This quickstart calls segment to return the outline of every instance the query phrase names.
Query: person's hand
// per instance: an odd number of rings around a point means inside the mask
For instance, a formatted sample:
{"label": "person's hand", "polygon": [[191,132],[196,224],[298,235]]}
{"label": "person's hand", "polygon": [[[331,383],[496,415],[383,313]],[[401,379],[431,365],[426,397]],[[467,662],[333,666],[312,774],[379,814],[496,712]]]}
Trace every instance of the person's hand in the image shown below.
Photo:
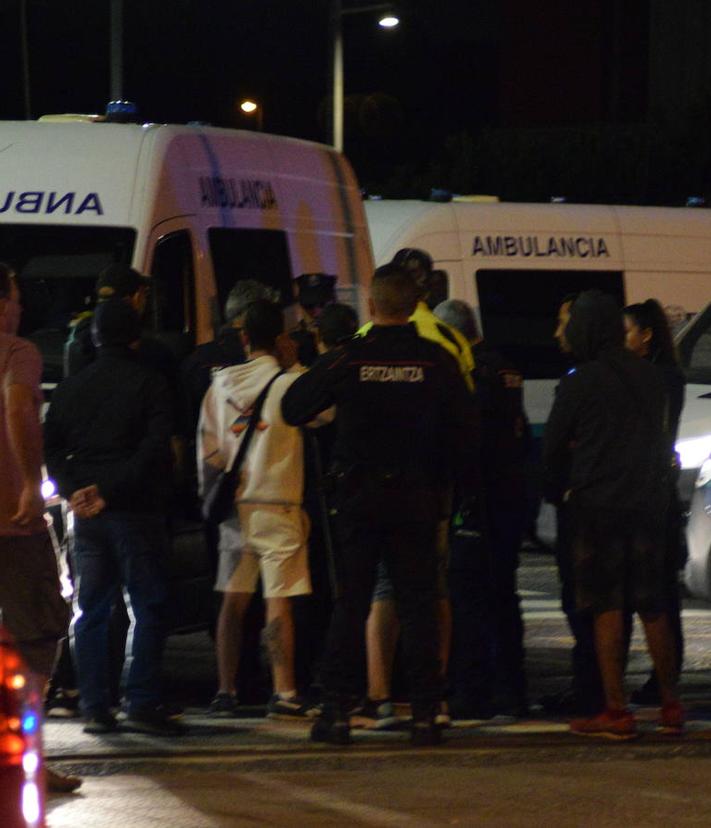
{"label": "person's hand", "polygon": [[83,519],[94,517],[106,508],[106,502],[100,494],[96,483],[92,485],[76,490],[72,495],[69,501],[69,505],[77,517]]}
{"label": "person's hand", "polygon": [[38,484],[26,484],[21,491],[17,511],[11,518],[11,522],[19,526],[26,526],[41,518],[45,510],[45,503]]}
{"label": "person's hand", "polygon": [[293,366],[298,361],[298,343],[286,332],[278,335],[275,345],[275,356],[283,369],[287,370]]}

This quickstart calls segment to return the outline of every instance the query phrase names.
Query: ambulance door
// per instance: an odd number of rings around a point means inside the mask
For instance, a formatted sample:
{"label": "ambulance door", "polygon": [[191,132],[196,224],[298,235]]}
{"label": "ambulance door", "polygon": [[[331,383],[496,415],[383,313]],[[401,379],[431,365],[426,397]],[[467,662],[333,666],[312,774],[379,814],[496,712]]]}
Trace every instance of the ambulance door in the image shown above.
{"label": "ambulance door", "polygon": [[184,358],[195,347],[198,327],[194,254],[194,241],[192,231],[181,222],[162,222],[154,231],[151,238],[148,271],[151,281],[146,318],[148,326],[156,336],[167,344],[178,359]]}

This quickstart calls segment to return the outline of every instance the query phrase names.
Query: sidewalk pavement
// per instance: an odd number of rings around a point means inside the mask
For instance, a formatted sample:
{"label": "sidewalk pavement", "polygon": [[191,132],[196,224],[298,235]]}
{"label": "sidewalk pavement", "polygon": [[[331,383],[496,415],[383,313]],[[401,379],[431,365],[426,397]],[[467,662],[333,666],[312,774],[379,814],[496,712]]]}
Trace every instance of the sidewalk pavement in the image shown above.
{"label": "sidewalk pavement", "polygon": [[[255,767],[277,761],[282,765],[296,762],[301,770],[310,757],[320,762],[324,755],[341,758],[394,754],[402,760],[403,750],[411,750],[406,726],[396,731],[353,730],[354,745],[342,749],[309,742],[309,721],[273,721],[257,715],[257,708],[245,712],[254,714],[234,719],[211,719],[204,709],[189,708],[183,717],[184,733],[177,737],[155,737],[129,732],[97,736],[84,734],[80,720],[49,720],[44,727],[45,752],[48,760],[90,774],[92,763],[147,761],[166,759],[238,761]],[[597,744],[611,744],[605,740],[595,740],[570,734],[567,720],[535,714],[530,718],[519,720],[503,716],[487,721],[457,721],[446,732],[443,750],[471,753],[497,754],[509,761],[517,761],[515,754],[520,752],[530,759],[532,750],[544,760],[546,752],[559,759],[562,753],[586,750]],[[680,737],[673,737],[656,732],[657,708],[641,708],[637,710],[640,738],[624,744],[638,751],[659,753],[678,752],[711,755],[711,704],[690,703],[686,733]],[[402,707],[398,712],[405,716],[407,711]]]}

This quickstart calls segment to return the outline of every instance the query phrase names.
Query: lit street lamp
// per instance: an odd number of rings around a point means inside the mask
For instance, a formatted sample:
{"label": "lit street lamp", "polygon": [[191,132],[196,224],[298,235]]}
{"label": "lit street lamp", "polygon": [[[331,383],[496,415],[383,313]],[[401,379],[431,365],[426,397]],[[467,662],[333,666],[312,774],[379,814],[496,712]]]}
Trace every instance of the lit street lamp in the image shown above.
{"label": "lit street lamp", "polygon": [[257,129],[260,133],[263,128],[263,106],[256,102],[250,99],[244,99],[239,105],[240,110],[247,115],[256,117]]}
{"label": "lit street lamp", "polygon": [[343,49],[342,19],[346,15],[373,12],[381,12],[378,22],[381,27],[387,29],[393,29],[399,25],[399,18],[394,14],[392,5],[388,3],[362,6],[358,7],[344,7],[341,0],[331,0],[330,15],[331,74],[332,122],[332,144],[337,151],[343,152],[344,88]]}

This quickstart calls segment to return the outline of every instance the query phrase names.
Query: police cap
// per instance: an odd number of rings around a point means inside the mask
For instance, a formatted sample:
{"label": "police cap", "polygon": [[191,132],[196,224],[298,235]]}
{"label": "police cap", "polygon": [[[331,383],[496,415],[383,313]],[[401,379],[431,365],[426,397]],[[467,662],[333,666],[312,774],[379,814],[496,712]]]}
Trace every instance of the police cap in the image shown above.
{"label": "police cap", "polygon": [[99,301],[114,298],[124,298],[135,294],[141,287],[150,283],[149,279],[143,276],[134,269],[126,265],[120,264],[112,264],[105,268],[99,275],[96,286],[96,291]]}
{"label": "police cap", "polygon": [[301,275],[295,280],[298,286],[299,294],[299,304],[305,307],[314,306],[323,306],[335,301],[335,285],[337,278],[336,276],[323,273],[306,273]]}

